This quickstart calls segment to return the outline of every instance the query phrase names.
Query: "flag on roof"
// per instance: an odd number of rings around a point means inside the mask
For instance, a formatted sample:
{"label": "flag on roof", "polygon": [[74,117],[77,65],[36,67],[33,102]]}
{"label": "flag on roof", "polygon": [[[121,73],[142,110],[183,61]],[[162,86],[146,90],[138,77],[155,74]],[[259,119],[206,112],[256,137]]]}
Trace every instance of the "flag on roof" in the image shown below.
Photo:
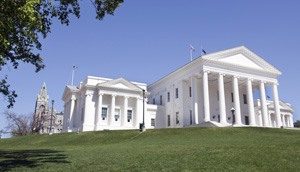
{"label": "flag on roof", "polygon": [[206,55],[206,51],[203,49],[202,48],[202,52]]}
{"label": "flag on roof", "polygon": [[195,52],[195,48],[191,45],[190,44],[191,51],[192,49],[194,53]]}

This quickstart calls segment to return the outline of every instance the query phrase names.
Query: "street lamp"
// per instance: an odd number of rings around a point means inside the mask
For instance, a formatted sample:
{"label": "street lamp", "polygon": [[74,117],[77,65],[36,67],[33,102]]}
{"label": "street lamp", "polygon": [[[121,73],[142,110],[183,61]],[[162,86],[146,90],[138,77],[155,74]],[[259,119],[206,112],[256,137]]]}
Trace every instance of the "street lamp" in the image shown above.
{"label": "street lamp", "polygon": [[235,110],[233,106],[231,109],[232,115],[232,127],[234,124],[234,119],[235,121],[234,114]]}
{"label": "street lamp", "polygon": [[145,121],[144,123],[145,117],[145,113],[144,115],[145,111],[145,91],[143,88],[142,92],[143,90],[143,123],[140,124],[140,131],[143,132],[145,131]]}
{"label": "street lamp", "polygon": [[50,131],[49,133],[51,136],[52,132],[52,122],[53,110],[54,100],[52,100],[52,105],[51,116],[50,121],[51,119],[50,124]]}

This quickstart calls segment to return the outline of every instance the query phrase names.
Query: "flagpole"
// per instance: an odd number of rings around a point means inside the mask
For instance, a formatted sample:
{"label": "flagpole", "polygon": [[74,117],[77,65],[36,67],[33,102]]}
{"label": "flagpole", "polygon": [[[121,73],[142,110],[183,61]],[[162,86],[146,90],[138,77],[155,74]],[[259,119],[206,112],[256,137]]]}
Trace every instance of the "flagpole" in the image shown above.
{"label": "flagpole", "polygon": [[190,50],[191,60],[192,62],[192,48],[191,47],[192,45],[190,43]]}
{"label": "flagpole", "polygon": [[202,56],[202,46],[201,44],[200,56],[201,58]]}
{"label": "flagpole", "polygon": [[74,73],[74,66],[73,64],[72,71],[72,81],[71,85],[73,86]]}

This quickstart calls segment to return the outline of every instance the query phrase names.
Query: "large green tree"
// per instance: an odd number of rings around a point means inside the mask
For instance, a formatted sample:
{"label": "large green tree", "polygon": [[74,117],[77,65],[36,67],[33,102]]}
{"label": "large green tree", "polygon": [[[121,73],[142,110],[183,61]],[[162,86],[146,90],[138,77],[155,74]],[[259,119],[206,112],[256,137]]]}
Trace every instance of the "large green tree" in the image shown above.
{"label": "large green tree", "polygon": [[[29,63],[35,66],[37,72],[45,67],[43,60],[39,53],[35,50],[41,50],[42,46],[39,36],[45,38],[50,31],[51,30],[52,18],[57,18],[62,24],[69,25],[69,15],[75,15],[78,19],[80,16],[80,5],[78,0],[55,0],[54,2],[50,0],[0,0],[0,72],[3,66],[10,64],[12,65],[14,69],[17,69],[20,62]],[[85,0],[81,3],[91,3],[95,8],[97,19],[102,20],[106,14],[113,15],[115,10],[124,0]],[[8,102],[8,108],[13,107],[17,95],[15,91],[10,89],[10,86],[7,82],[7,75],[1,73],[0,77],[0,94],[4,95]]]}

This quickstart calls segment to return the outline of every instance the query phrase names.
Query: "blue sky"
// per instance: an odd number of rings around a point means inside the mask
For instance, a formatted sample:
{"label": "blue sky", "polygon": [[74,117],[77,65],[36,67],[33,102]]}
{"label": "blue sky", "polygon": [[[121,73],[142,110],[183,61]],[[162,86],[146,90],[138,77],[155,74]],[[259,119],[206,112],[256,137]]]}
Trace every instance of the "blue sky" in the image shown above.
{"label": "blue sky", "polygon": [[[142,1],[138,0],[126,1],[117,9],[114,16],[106,16],[103,21],[96,20],[93,5],[88,1],[81,1],[81,19],[72,18],[69,26],[61,25],[57,20],[53,19],[52,31],[46,39],[42,40],[43,47],[40,53],[47,67],[39,73],[34,72],[34,66],[27,64],[21,64],[18,70],[14,70],[12,66],[4,67],[1,73],[2,78],[6,73],[12,89],[16,90],[18,94],[17,102],[12,110],[19,114],[29,114],[34,112],[36,97],[44,81],[46,83],[50,100],[55,100],[54,108],[58,111],[63,111],[63,103],[61,99],[65,86],[71,83],[72,64],[79,66],[75,73],[74,84],[76,85],[88,76],[98,76],[110,78],[116,78],[123,77],[131,81],[143,82],[149,85],[176,69],[189,62],[190,58],[190,42],[197,49],[193,57],[200,56],[200,49],[202,45],[206,52],[210,53],[244,45],[284,73],[279,78],[279,99],[291,103],[295,111],[293,120],[300,119],[299,79],[300,51],[300,1],[296,0],[283,1],[269,0],[263,1],[253,0],[249,1],[231,0],[227,1],[215,0],[208,1],[196,0],[163,0]],[[5,111],[7,103],[0,95],[0,109]],[[5,123],[4,116],[0,116],[0,129],[4,129]],[[270,88],[266,94],[272,95]]]}

